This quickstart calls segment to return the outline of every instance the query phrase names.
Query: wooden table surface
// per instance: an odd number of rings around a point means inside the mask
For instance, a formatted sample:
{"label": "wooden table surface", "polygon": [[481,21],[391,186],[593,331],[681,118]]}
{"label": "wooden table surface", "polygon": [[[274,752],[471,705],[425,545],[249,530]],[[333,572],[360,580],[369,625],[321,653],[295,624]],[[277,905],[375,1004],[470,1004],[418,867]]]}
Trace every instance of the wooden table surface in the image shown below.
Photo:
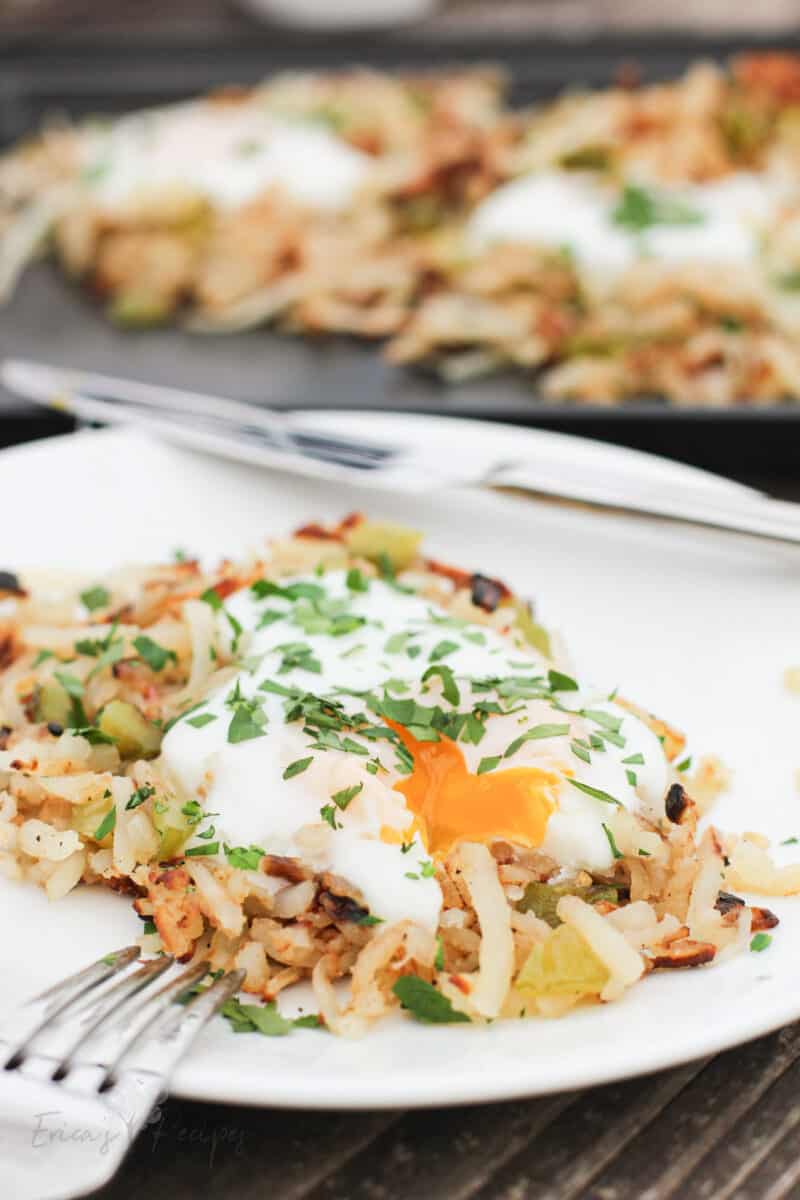
{"label": "wooden table surface", "polygon": [[[479,1200],[781,1200],[800,1196],[800,1026],[794,1026],[740,1048],[665,1072],[579,1093],[465,1108],[343,1114],[260,1110],[168,1100],[138,1140],[117,1180],[99,1194],[106,1200],[196,1200]],[[477,34],[484,28],[560,31],[681,25],[698,28],[726,22],[730,28],[787,29],[797,17],[796,3],[779,0],[753,7],[727,0],[622,3],[618,0],[498,1],[492,4],[459,0],[445,5],[430,27],[437,33]],[[84,32],[189,33],[200,38],[246,30],[249,20],[233,7],[208,0],[168,4],[153,0],[7,0],[0,4],[0,35]],[[741,478],[800,500],[800,480],[749,477],[744,470]],[[12,427],[0,420],[0,446],[35,433],[30,423]]]}

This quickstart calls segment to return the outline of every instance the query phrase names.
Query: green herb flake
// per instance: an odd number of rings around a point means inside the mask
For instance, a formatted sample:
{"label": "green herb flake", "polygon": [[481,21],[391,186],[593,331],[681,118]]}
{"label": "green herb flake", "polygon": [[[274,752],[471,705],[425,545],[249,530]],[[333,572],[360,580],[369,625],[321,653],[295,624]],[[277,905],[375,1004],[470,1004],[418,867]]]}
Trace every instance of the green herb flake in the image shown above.
{"label": "green herb flake", "polygon": [[658,225],[686,226],[704,224],[705,218],[701,212],[672,197],[661,195],[638,186],[630,184],[625,186],[621,199],[611,213],[611,221],[628,232],[638,234]]}
{"label": "green herb flake", "polygon": [[218,854],[219,850],[219,842],[215,841],[201,846],[196,846],[186,849],[184,853],[186,857],[195,857],[212,856]]}
{"label": "green herb flake", "polygon": [[435,662],[448,656],[459,649],[459,644],[448,639],[444,639],[436,644],[431,651],[428,657],[430,662]]}
{"label": "green herb flake", "polygon": [[337,830],[341,828],[336,818],[336,807],[331,803],[320,808],[320,816],[333,830]]}
{"label": "green herb flake", "polygon": [[621,802],[608,793],[600,789],[591,786],[573,778],[568,778],[567,782],[577,789],[592,797],[605,803],[608,803],[618,807],[622,807]]}
{"label": "green herb flake", "polygon": [[294,1023],[281,1015],[274,1001],[263,1005],[246,1005],[234,998],[226,1001],[220,1009],[220,1014],[229,1024],[234,1033],[258,1033],[264,1036],[272,1037],[288,1035]]}
{"label": "green herb flake", "polygon": [[771,935],[759,931],[752,939],[750,943],[750,950],[754,952],[762,952],[768,948],[772,941]]}
{"label": "green herb flake", "polygon": [[692,757],[693,756],[689,755],[676,765],[676,770],[679,772],[684,772],[688,771],[691,767],[692,763]]}
{"label": "green herb flake", "polygon": [[615,860],[624,858],[624,856],[619,850],[612,832],[604,822],[602,826],[610,847],[612,855]]}
{"label": "green herb flake", "polygon": [[150,785],[144,785],[134,791],[125,806],[126,811],[134,810],[143,804],[149,798],[155,794],[156,788]]}
{"label": "green herb flake", "polygon": [[145,635],[141,635],[133,640],[133,645],[138,654],[151,670],[158,672],[162,671],[170,661],[177,664],[177,654],[172,650],[167,649]]}
{"label": "green herb flake", "polygon": [[476,772],[477,775],[481,775],[495,769],[501,761],[502,756],[488,756],[481,759]]}
{"label": "green herb flake", "polygon": [[435,970],[441,971],[444,970],[445,966],[444,951],[443,942],[441,937],[436,937],[437,947],[434,963]]}
{"label": "green herb flake", "polygon": [[443,995],[432,985],[415,975],[404,975],[397,980],[392,989],[404,1009],[408,1011],[420,1022],[430,1024],[461,1023],[469,1023],[470,1019],[466,1014],[454,1008],[449,999]]}
{"label": "green herb flake", "polygon": [[433,677],[438,676],[442,683],[442,694],[449,703],[455,707],[460,703],[460,691],[454,677],[452,669],[448,665],[438,663],[429,667],[422,676],[422,683]]}
{"label": "green herb flake", "polygon": [[358,567],[354,567],[347,571],[346,582],[347,588],[353,592],[366,593],[369,589],[369,580]]}
{"label": "green herb flake", "polygon": [[92,836],[97,841],[101,841],[114,830],[116,823],[116,808],[112,807],[103,819]]}
{"label": "green herb flake", "polygon": [[86,609],[91,612],[108,606],[111,601],[110,593],[100,585],[86,590],[80,594],[80,599]]}
{"label": "green herb flake", "polygon": [[548,670],[548,680],[550,691],[578,691],[578,684],[573,678],[554,669]]}
{"label": "green herb flake", "polygon": [[371,927],[384,923],[384,919],[369,914],[365,914],[356,920],[355,924],[362,926]]}
{"label": "green herb flake", "polygon": [[82,697],[84,693],[84,683],[74,675],[67,672],[59,671],[55,671],[54,675],[56,679],[62,686],[69,696],[76,698]]}
{"label": "green herb flake", "polygon": [[290,763],[283,772],[282,778],[286,780],[290,779],[302,773],[306,770],[313,760],[313,756],[309,756]]}
{"label": "green herb flake", "polygon": [[202,728],[218,719],[216,715],[211,713],[205,713],[189,719],[185,723],[195,728]]}
{"label": "green herb flake", "polygon": [[505,758],[511,757],[528,741],[545,739],[554,737],[565,736],[569,734],[570,728],[568,724],[541,724],[531,728],[510,743],[504,753]]}
{"label": "green herb flake", "polygon": [[577,740],[573,740],[571,743],[571,750],[577,757],[588,764],[591,764],[591,754],[588,748]]}
{"label": "green herb flake", "polygon": [[621,760],[623,764],[632,766],[635,765],[644,765],[645,761],[644,757],[639,751]]}
{"label": "green herb flake", "polygon": [[233,847],[223,844],[223,851],[228,863],[232,868],[252,871],[258,869],[261,861],[267,852],[258,846],[242,847]]}
{"label": "green herb flake", "polygon": [[34,669],[41,665],[47,659],[55,657],[54,652],[48,649],[41,649],[37,654],[33,662],[32,667]]}
{"label": "green herb flake", "polygon": [[346,788],[342,789],[331,796],[332,801],[340,811],[345,811],[350,803],[363,789],[363,783],[361,782]]}

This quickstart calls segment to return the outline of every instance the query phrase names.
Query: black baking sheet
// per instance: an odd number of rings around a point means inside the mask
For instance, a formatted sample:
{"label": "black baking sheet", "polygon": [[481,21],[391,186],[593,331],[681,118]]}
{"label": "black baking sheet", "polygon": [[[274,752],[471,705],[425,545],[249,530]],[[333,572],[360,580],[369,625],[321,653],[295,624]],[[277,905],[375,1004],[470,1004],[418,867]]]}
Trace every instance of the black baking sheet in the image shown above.
{"label": "black baking sheet", "polygon": [[[510,421],[618,441],[716,469],[737,472],[795,473],[800,455],[800,406],[715,411],[672,408],[647,400],[620,407],[582,407],[542,402],[533,379],[513,373],[452,386],[421,370],[395,368],[383,361],[378,347],[340,338],[315,342],[262,330],[228,336],[196,336],[173,329],[132,332],[113,329],[88,299],[44,262],[29,270],[10,304],[0,311],[0,356],[14,355],[219,393],[282,407],[393,409]],[[415,32],[376,40],[351,38],[301,38],[257,30],[252,37],[208,44],[129,39],[124,42],[63,39],[56,43],[24,38],[0,49],[0,145],[34,130],[47,115],[64,111],[74,118],[95,112],[117,112],[172,100],[228,82],[251,83],[273,71],[292,67],[329,68],[364,62],[384,69],[436,68],[446,64],[490,62],[502,64],[510,75],[512,103],[523,104],[552,95],[565,87],[608,84],[622,65],[636,63],[644,79],[671,78],[698,57],[724,58],[758,44],[754,38],[709,42],[686,36],[565,42],[434,42]],[[0,444],[64,427],[58,418],[43,417],[0,392]]]}

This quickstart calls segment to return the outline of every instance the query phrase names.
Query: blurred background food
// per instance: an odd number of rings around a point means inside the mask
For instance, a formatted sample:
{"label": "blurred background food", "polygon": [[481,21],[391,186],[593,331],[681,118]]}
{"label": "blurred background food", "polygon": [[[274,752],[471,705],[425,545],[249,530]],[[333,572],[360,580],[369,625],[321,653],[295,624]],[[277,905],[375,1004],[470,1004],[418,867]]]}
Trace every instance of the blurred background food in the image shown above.
{"label": "blurred background food", "polygon": [[[800,423],[800,407],[781,402],[800,393],[800,361],[793,334],[797,287],[780,284],[765,303],[761,282],[740,273],[683,267],[666,285],[653,264],[610,304],[589,299],[574,261],[583,255],[573,226],[584,216],[587,255],[597,249],[589,227],[603,204],[617,228],[604,249],[625,259],[634,234],[645,247],[695,243],[701,261],[718,228],[702,210],[707,195],[662,198],[621,184],[612,197],[584,187],[584,175],[629,161],[625,139],[594,97],[563,111],[576,152],[547,161],[508,131],[500,78],[458,77],[442,89],[339,82],[327,90],[328,133],[292,146],[295,193],[209,224],[207,207],[174,195],[174,221],[138,214],[132,226],[101,213],[100,225],[65,217],[55,230],[55,248],[66,273],[84,281],[83,295],[48,263],[27,274],[0,318],[0,352],[226,393],[279,406],[383,407],[513,420],[624,441],[711,466],[728,467],[743,455],[771,470],[795,460],[786,429]],[[758,209],[769,239],[764,253],[769,282],[800,278],[800,233],[740,173],[792,155],[797,100],[740,71],[728,77],[695,64],[773,47],[793,49],[797,6],[780,0],[754,7],[724,0],[706,3],[600,0],[199,0],[0,0],[0,149],[48,124],[56,141],[65,119],[127,112],[303,68],[328,73],[363,65],[404,73],[495,63],[505,73],[512,107],[553,98],[565,90],[676,80],[694,63],[694,71],[669,92],[627,92],[625,129],[681,110],[670,137],[688,166],[676,182],[707,185],[734,173],[739,205]],[[351,193],[364,154],[381,157],[354,127],[353,113],[396,152],[406,133],[396,114],[412,106],[429,162],[428,178],[409,162],[382,196],[382,211],[360,207],[357,221],[330,215]],[[522,170],[554,165],[579,170],[579,183],[551,178],[546,194],[517,196],[515,216],[497,205],[478,209],[471,228],[482,236],[481,257],[464,269],[450,229]],[[160,154],[197,191],[192,139],[208,144],[208,123],[175,121]],[[569,213],[541,252],[504,246],[507,228],[538,204],[544,215]],[[0,395],[0,443],[45,430],[18,402]],[[329,212],[311,237],[297,215],[316,187],[313,202]],[[285,329],[314,335],[313,343],[256,327],[275,307]],[[223,180],[228,199],[257,165],[254,155]],[[708,145],[724,127],[727,160],[710,169]],[[298,297],[291,263],[302,260],[306,291]],[[391,242],[380,227],[388,203],[395,228]],[[642,228],[663,219],[672,227],[641,238]],[[652,406],[651,394],[669,395],[676,409]],[[196,330],[223,327],[230,336],[200,338]],[[655,359],[640,348],[655,337],[662,348]],[[385,355],[362,339],[390,339]],[[295,88],[288,107],[307,112]],[[287,88],[279,82],[274,91],[285,108]],[[659,155],[670,139],[658,133]]]}

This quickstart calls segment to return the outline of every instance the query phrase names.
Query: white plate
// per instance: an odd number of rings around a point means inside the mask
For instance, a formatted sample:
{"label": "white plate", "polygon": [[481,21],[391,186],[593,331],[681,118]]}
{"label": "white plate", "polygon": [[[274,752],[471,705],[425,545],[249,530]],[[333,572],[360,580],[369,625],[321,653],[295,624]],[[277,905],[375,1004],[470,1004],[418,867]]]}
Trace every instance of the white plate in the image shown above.
{"label": "white plate", "polygon": [[[5,568],[50,564],[100,570],[125,561],[154,559],[179,546],[204,554],[234,553],[313,518],[334,518],[355,507],[425,528],[431,553],[506,579],[537,599],[542,619],[564,631],[583,675],[614,685],[688,731],[694,752],[719,751],[734,770],[734,787],[716,815],[720,824],[786,837],[800,833],[800,814],[793,776],[800,763],[797,734],[798,704],[781,687],[784,667],[800,658],[797,607],[800,555],[761,543],[635,519],[605,516],[470,490],[405,499],[265,472],[172,449],[122,431],[49,440],[6,452],[0,458],[1,560]],[[800,1017],[800,913],[792,900],[773,905],[785,919],[769,949],[716,967],[650,977],[618,1004],[578,1011],[564,1020],[497,1023],[490,1028],[424,1027],[398,1018],[384,1023],[362,1042],[347,1042],[318,1031],[298,1031],[281,1040],[236,1035],[217,1021],[175,1076],[173,1091],[185,1097],[290,1107],[366,1108],[483,1101],[585,1086],[666,1066],[719,1050]],[[2,882],[4,969],[0,1009],[52,982],[72,969],[132,939],[141,928],[124,899],[85,888],[51,907],[40,892]],[[496,441],[499,454],[543,444],[564,463],[606,456],[622,470],[648,469],[653,476],[695,489],[736,487],[681,466],[558,435],[458,421],[362,414],[308,416],[318,426],[344,420],[374,436],[421,436],[448,454],[465,453],[476,438]]]}

